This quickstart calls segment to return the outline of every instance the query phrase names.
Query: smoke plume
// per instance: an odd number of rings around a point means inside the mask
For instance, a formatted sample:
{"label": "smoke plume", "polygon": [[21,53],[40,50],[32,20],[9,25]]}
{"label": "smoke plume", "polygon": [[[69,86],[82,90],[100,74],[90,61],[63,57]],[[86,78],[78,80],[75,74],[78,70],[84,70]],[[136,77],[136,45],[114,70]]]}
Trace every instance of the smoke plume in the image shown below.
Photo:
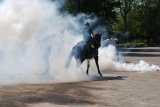
{"label": "smoke plume", "polygon": [[103,71],[109,70],[114,71],[130,71],[143,72],[147,72],[156,71],[160,70],[160,67],[156,65],[150,64],[142,60],[141,60],[137,63],[136,64],[130,63],[126,63],[118,61],[117,60],[118,58],[116,57],[122,57],[120,56],[122,55],[118,56],[116,49],[116,47],[112,45],[107,46],[109,47],[103,47],[99,49],[100,63],[101,66]]}
{"label": "smoke plume", "polygon": [[[49,80],[60,81],[67,81],[67,75],[70,75],[68,79],[75,80],[86,78],[80,74],[74,73],[69,73],[72,71],[74,72],[74,70],[66,71],[64,71],[63,67],[66,59],[71,49],[77,42],[81,40],[81,35],[79,32],[79,23],[76,18],[68,15],[66,16],[61,15],[58,11],[59,7],[63,4],[57,1],[53,2],[46,0],[4,0],[0,5],[0,71],[1,75],[0,76],[0,80],[1,84],[20,83],[34,83],[48,82]],[[43,75],[49,75],[52,77],[43,77]],[[66,75],[66,80],[64,79]]]}

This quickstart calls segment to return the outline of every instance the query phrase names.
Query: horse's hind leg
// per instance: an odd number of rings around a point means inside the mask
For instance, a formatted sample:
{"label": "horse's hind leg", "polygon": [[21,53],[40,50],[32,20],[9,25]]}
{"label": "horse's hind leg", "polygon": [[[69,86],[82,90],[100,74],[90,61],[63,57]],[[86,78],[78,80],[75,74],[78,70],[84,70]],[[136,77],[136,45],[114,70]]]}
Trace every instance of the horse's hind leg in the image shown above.
{"label": "horse's hind leg", "polygon": [[89,72],[90,63],[88,59],[87,62],[87,69],[86,72],[88,76],[88,70]]}
{"label": "horse's hind leg", "polygon": [[77,71],[81,71],[80,64],[81,66],[81,62],[78,58],[74,58],[76,59],[76,67]]}
{"label": "horse's hind leg", "polygon": [[99,75],[102,76],[102,75],[99,68],[98,60],[98,56],[96,57],[94,57],[97,68]]}

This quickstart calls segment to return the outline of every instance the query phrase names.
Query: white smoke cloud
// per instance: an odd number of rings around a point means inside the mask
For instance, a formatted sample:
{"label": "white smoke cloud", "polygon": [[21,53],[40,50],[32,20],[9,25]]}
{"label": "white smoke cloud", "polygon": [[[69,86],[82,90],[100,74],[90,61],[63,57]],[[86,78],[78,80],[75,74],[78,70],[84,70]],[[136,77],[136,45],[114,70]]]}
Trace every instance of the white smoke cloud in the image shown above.
{"label": "white smoke cloud", "polygon": [[156,65],[150,64],[142,60],[141,60],[137,63],[136,64],[130,63],[118,62],[117,59],[117,55],[115,46],[111,45],[107,46],[109,47],[103,47],[99,49],[99,55],[100,59],[99,62],[101,66],[103,71],[109,70],[116,71],[131,71],[144,72],[148,72],[160,70],[160,67]]}
{"label": "white smoke cloud", "polygon": [[[46,82],[49,80],[40,76],[45,73],[50,75],[54,81],[62,81],[64,80],[59,80],[62,74],[65,73],[63,67],[67,56],[74,44],[81,40],[81,36],[79,32],[78,33],[79,25],[77,19],[70,16],[63,16],[56,10],[60,7],[55,2],[40,0],[5,0],[0,6],[0,71],[1,75],[0,76],[1,84],[14,83]],[[73,76],[73,80],[80,80],[84,78],[75,73],[74,75],[69,77],[71,81]],[[80,77],[77,79],[74,77]]]}

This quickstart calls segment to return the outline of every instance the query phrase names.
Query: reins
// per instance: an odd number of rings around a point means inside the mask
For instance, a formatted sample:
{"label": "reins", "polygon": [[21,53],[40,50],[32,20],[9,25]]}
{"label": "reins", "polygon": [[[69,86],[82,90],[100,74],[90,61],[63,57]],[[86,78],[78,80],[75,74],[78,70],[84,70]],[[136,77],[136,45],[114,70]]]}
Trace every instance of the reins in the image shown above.
{"label": "reins", "polygon": [[100,47],[100,43],[94,38],[96,37],[92,37],[96,42]]}

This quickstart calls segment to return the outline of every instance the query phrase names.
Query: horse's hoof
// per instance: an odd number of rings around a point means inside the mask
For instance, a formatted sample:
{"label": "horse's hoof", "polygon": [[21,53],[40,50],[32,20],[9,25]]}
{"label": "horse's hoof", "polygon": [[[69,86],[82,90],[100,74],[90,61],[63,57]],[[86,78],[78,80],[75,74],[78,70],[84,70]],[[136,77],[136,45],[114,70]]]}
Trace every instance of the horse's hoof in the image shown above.
{"label": "horse's hoof", "polygon": [[98,74],[102,77],[104,75],[100,74]]}

